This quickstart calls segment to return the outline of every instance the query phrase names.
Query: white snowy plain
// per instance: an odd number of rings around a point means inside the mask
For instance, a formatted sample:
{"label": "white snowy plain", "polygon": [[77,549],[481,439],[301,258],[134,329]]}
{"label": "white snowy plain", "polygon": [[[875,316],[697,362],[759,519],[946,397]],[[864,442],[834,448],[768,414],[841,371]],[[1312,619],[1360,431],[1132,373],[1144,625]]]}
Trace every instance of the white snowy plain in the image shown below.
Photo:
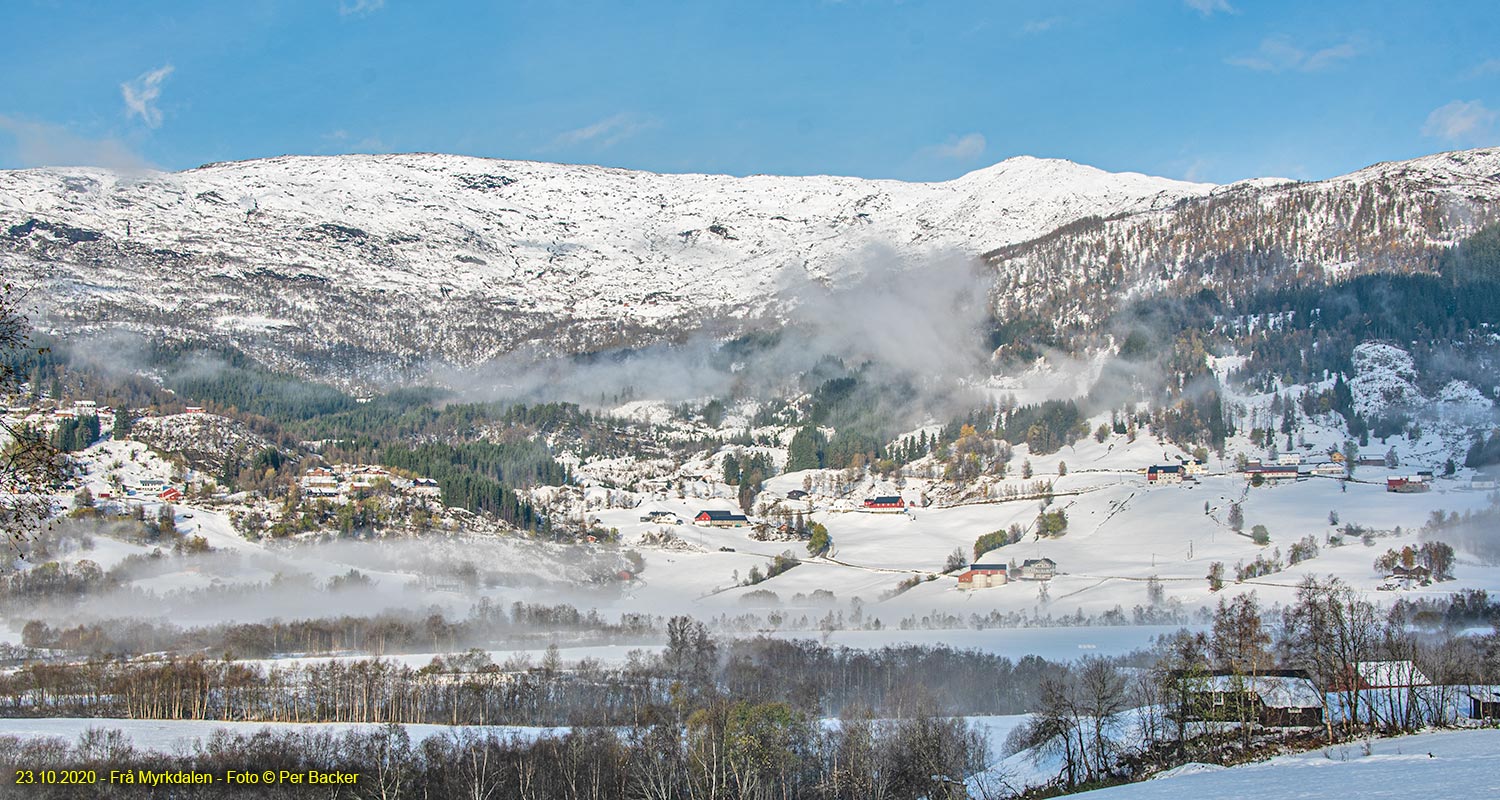
{"label": "white snowy plain", "polygon": [[1102,800],[1191,800],[1203,798],[1255,798],[1259,800],[1290,800],[1344,798],[1406,798],[1416,795],[1436,799],[1500,797],[1500,774],[1495,755],[1500,748],[1500,730],[1489,729],[1425,733],[1370,741],[1368,754],[1356,743],[1273,758],[1268,761],[1228,768],[1192,764],[1154,780],[1083,793],[1079,797]]}

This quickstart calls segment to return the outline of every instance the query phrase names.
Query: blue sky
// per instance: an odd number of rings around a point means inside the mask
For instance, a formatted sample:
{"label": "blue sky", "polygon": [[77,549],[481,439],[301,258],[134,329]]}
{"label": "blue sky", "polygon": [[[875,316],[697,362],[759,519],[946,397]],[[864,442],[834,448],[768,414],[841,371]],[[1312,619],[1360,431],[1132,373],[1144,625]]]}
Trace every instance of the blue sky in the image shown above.
{"label": "blue sky", "polygon": [[235,3],[10,1],[0,65],[0,168],[71,163],[180,169],[208,162],[298,153],[434,151],[684,172],[839,174],[921,180],[945,179],[1020,154],[1066,158],[1100,167],[1219,182],[1264,175],[1319,179],[1377,162],[1458,148],[1500,144],[1500,3],[1203,0],[1019,1],[918,0],[622,2],[454,2],[403,0],[244,0]]}

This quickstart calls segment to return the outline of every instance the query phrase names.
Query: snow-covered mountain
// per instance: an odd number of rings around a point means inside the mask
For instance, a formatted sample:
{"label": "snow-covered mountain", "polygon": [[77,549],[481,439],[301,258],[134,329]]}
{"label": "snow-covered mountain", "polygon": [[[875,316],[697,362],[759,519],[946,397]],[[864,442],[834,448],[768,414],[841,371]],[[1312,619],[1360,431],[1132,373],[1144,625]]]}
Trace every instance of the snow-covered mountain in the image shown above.
{"label": "snow-covered mountain", "polygon": [[413,154],[376,156],[290,157],[212,165],[172,174],[127,175],[96,169],[46,169],[0,172],[0,268],[50,302],[54,325],[74,329],[114,324],[195,338],[229,337],[261,357],[296,365],[321,362],[387,364],[436,356],[460,363],[482,360],[534,340],[567,352],[636,344],[708,325],[729,328],[781,305],[807,282],[827,283],[871,258],[917,270],[938,251],[974,254],[1035,237],[1082,217],[1164,209],[1215,187],[1132,174],[1112,174],[1066,161],[1016,158],[944,183],[916,183],[836,177],[669,175],[594,167]]}
{"label": "snow-covered mountain", "polygon": [[1174,206],[1081,221],[1033,240],[996,249],[985,256],[997,273],[996,308],[999,318],[1030,317],[1072,332],[1085,333],[1124,298],[1155,293],[1191,294],[1207,287],[1226,299],[1271,286],[1337,281],[1366,272],[1418,272],[1432,269],[1432,254],[1500,218],[1500,148],[1443,153],[1402,162],[1385,162],[1339,177],[1316,182],[1258,179],[1223,186]]}
{"label": "snow-covered mountain", "polygon": [[374,376],[434,360],[470,365],[532,344],[543,352],[575,353],[679,339],[692,330],[726,335],[787,314],[806,290],[876,268],[894,284],[922,280],[923,269],[950,254],[985,255],[995,280],[974,290],[991,292],[998,319],[1026,318],[1091,335],[1122,299],[1145,294],[1229,290],[1302,280],[1331,281],[1364,271],[1414,271],[1429,267],[1433,252],[1500,216],[1500,149],[1455,152],[1378,165],[1320,183],[1257,179],[1220,187],[1102,171],[1065,161],[1015,158],[944,183],[909,183],[836,177],[664,175],[615,169],[424,154],[280,158],[210,165],[178,173],[129,175],[94,169],[42,169],[0,172],[0,267],[11,280],[30,287],[51,317],[42,324],[71,332],[116,326],[171,338],[230,342],[273,365],[328,377]]}

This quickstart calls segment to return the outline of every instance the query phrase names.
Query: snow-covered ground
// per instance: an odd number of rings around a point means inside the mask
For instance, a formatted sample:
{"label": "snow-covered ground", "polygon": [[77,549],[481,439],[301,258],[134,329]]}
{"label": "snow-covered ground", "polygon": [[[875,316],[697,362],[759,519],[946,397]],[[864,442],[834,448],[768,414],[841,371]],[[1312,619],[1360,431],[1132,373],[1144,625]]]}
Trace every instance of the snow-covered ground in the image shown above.
{"label": "snow-covered ground", "polygon": [[1256,798],[1260,800],[1301,800],[1305,798],[1408,798],[1414,794],[1431,798],[1479,798],[1500,796],[1500,770],[1496,769],[1495,753],[1500,749],[1500,730],[1488,729],[1428,733],[1370,741],[1368,754],[1360,742],[1275,758],[1260,763],[1224,768],[1207,765],[1189,765],[1149,781],[1085,793],[1077,796],[1101,800],[1195,800],[1202,798]]}

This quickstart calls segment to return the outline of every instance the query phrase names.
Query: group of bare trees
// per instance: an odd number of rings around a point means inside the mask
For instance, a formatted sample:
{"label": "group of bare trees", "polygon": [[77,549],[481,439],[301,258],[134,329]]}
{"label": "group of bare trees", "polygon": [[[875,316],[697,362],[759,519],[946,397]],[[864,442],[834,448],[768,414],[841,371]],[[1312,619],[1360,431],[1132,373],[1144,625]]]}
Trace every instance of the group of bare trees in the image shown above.
{"label": "group of bare trees", "polygon": [[[379,659],[250,662],[199,655],[59,663],[32,660],[0,676],[0,717],[69,716],[251,721],[559,725],[622,725],[658,717],[668,707],[704,708],[720,696],[759,705],[780,703],[818,716],[833,717],[861,707],[883,718],[913,718],[929,714],[1015,714],[1034,709],[1049,677],[1063,667],[1032,656],[1016,662],[991,654],[938,647],[902,646],[871,650],[830,648],[812,641],[763,638],[716,641],[701,623],[676,617],[669,624],[669,643],[659,655],[638,652],[623,664],[608,666],[588,660],[564,665],[556,648],[538,662],[515,656],[498,665],[483,651],[436,658],[422,667]],[[30,641],[50,636],[37,624],[22,633]]]}
{"label": "group of bare trees", "polygon": [[[462,728],[416,741],[406,729],[393,725],[336,733],[321,731],[267,731],[243,735],[220,732],[171,755],[139,750],[116,731],[90,730],[75,743],[0,737],[0,767],[31,770],[95,769],[102,779],[88,788],[89,797],[136,797],[147,791],[139,785],[110,785],[109,770],[194,770],[219,775],[215,786],[169,786],[174,798],[383,798],[567,800],[673,800],[691,798],[706,800],[865,800],[967,798],[961,779],[985,766],[982,737],[960,720],[930,716],[890,722],[857,715],[828,725],[782,704],[752,704],[719,700],[695,712],[622,728],[583,728],[528,736]],[[347,787],[259,781],[253,786],[226,786],[222,776],[231,769],[261,774],[265,771],[358,773],[358,782]],[[15,785],[5,782],[0,797],[73,798],[80,786]]]}
{"label": "group of bare trees", "polygon": [[[455,652],[475,647],[524,644],[540,647],[562,635],[575,642],[632,643],[657,640],[663,630],[661,618],[644,614],[623,614],[617,619],[606,619],[595,610],[582,611],[569,604],[550,605],[516,602],[507,607],[482,601],[474,606],[467,617],[453,620],[443,614],[387,612],[368,616],[346,616],[220,624],[189,628],[141,619],[109,619],[63,627],[32,619],[25,626],[24,645],[88,659],[162,652],[223,654],[227,657],[264,658],[282,654],[372,654]],[[143,572],[153,564],[149,556],[137,563],[128,561],[105,574],[93,562],[83,559],[72,566],[51,562],[0,580],[0,608],[34,602],[41,598],[64,596],[113,585],[116,571],[126,567]],[[274,584],[223,587],[219,596],[234,600],[279,589]],[[358,571],[329,581],[329,592],[359,583]]]}
{"label": "group of bare trees", "polygon": [[[1144,668],[1124,668],[1120,661],[1094,658],[1056,667],[1041,682],[1031,719],[1006,742],[1009,752],[1031,749],[1036,758],[1052,759],[1062,765],[1055,784],[1071,789],[1128,777],[1148,762],[1160,767],[1192,760],[1231,760],[1245,757],[1267,742],[1298,738],[1322,743],[1372,732],[1395,733],[1455,723],[1467,687],[1500,682],[1500,636],[1458,636],[1453,628],[1421,627],[1412,621],[1450,618],[1458,623],[1500,619],[1500,611],[1482,592],[1454,600],[1446,615],[1436,608],[1412,605],[1384,614],[1355,590],[1335,578],[1307,578],[1292,606],[1267,613],[1252,593],[1220,601],[1207,631],[1181,631],[1158,642]],[[1262,678],[1304,676],[1311,680],[1310,701],[1323,721],[1321,728],[1268,729],[1253,696]]]}
{"label": "group of bare trees", "polygon": [[1075,664],[1062,665],[1041,682],[1039,710],[1011,737],[1010,750],[1032,748],[1035,757],[1058,757],[1064,766],[1058,780],[1066,787],[1072,788],[1101,781],[1114,774],[1121,751],[1116,738],[1132,699],[1124,674],[1115,663],[1098,657],[1089,657]]}

